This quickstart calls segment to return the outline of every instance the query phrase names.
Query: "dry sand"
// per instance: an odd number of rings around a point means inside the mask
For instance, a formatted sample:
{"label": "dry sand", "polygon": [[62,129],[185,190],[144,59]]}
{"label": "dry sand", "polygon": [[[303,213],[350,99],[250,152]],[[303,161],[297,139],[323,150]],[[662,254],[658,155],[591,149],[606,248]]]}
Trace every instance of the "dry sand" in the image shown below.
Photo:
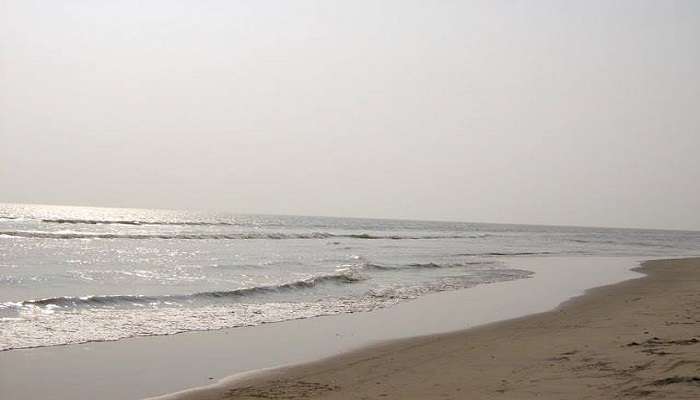
{"label": "dry sand", "polygon": [[552,311],[455,333],[395,341],[312,363],[279,370],[201,391],[180,394],[175,398],[192,400],[229,399],[528,399],[533,398],[556,399],[658,398],[679,399],[700,399],[700,259],[649,261],[640,269],[647,277],[591,290]]}

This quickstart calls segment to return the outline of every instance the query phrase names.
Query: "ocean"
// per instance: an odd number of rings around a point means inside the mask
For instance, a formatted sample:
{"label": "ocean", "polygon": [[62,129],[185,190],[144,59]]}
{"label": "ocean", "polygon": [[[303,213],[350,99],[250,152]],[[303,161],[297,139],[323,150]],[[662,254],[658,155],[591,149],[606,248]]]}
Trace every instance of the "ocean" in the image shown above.
{"label": "ocean", "polygon": [[439,291],[464,289],[478,285],[532,277],[532,272],[503,261],[536,256],[596,256],[671,257],[699,254],[700,232],[543,226],[294,216],[250,215],[185,211],[0,204],[0,351],[25,348],[122,339],[131,337],[248,326],[317,316],[371,311]]}

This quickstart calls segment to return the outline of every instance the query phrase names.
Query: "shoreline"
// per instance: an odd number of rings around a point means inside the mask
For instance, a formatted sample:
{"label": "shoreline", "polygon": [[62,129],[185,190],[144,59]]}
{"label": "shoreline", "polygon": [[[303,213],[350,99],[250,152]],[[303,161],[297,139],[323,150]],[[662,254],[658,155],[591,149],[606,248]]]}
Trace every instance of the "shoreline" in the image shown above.
{"label": "shoreline", "polygon": [[[364,313],[346,314],[288,321],[245,328],[183,333],[178,335],[137,337],[113,342],[100,342],[54,347],[19,350],[0,353],[0,393],[14,399],[67,399],[99,396],[104,399],[146,398],[185,390],[190,393],[210,390],[203,387],[218,381],[225,385],[243,373],[248,377],[260,375],[261,370],[280,372],[279,367],[292,368],[364,349],[417,337],[455,332],[548,311],[592,288],[632,279],[642,275],[631,270],[643,257],[503,257],[502,261],[509,267],[528,269],[536,273],[532,278],[482,285],[462,290],[435,293],[387,308]],[[36,376],[41,376],[45,385],[36,386]]]}
{"label": "shoreline", "polygon": [[646,276],[586,290],[585,294],[569,299],[552,310],[455,332],[389,341],[306,364],[235,375],[212,386],[151,398],[161,400],[209,400],[265,398],[382,399],[473,398],[523,399],[539,397],[550,398],[657,398],[666,396],[679,399],[700,397],[700,289],[700,258],[647,261],[635,269]]}

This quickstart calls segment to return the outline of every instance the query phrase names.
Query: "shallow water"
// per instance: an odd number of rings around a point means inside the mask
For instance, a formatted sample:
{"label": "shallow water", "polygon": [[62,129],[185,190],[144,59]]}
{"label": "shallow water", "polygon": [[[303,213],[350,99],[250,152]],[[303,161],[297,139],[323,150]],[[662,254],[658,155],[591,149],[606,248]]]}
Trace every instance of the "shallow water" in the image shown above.
{"label": "shallow water", "polygon": [[696,252],[700,241],[700,232],[609,229],[311,217],[257,216],[173,211],[18,205],[0,205],[0,350],[117,339],[134,336],[157,335],[251,325],[323,315],[375,310],[429,293],[530,277],[529,271],[504,265],[503,257],[592,255],[599,256],[674,256]]}

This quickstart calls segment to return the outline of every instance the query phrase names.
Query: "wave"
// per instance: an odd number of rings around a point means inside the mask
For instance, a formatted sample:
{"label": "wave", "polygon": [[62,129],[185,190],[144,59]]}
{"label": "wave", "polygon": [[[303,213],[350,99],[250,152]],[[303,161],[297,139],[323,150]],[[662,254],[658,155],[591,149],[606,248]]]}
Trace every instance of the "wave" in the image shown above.
{"label": "wave", "polygon": [[65,239],[181,239],[185,240],[194,239],[267,239],[322,239],[334,237],[334,235],[322,232],[306,233],[246,233],[224,234],[175,233],[171,234],[166,233],[140,234],[118,233],[78,232],[73,232],[61,231],[57,232],[39,231],[0,231],[0,235],[28,238]]}
{"label": "wave", "polygon": [[188,226],[235,226],[244,225],[244,224],[229,222],[225,222],[189,221],[151,221],[129,220],[106,220],[84,219],[42,219],[41,221],[45,223],[68,224],[73,224],[108,225],[112,224],[117,225],[133,225],[138,226],[145,225]]}
{"label": "wave", "polygon": [[5,303],[5,308],[12,306],[19,307],[29,307],[33,306],[53,308],[57,307],[68,308],[129,306],[188,304],[197,301],[211,301],[245,297],[249,296],[275,293],[313,288],[322,284],[351,284],[366,279],[355,271],[345,271],[340,273],[314,276],[309,278],[276,285],[260,286],[236,289],[227,291],[212,291],[181,295],[161,295],[157,296],[137,295],[100,295],[79,297],[65,296],[23,301],[18,303]]}
{"label": "wave", "polygon": [[440,264],[432,262],[426,263],[413,263],[409,264],[392,266],[393,265],[385,265],[373,263],[366,263],[362,265],[362,269],[385,271],[396,271],[410,269],[428,269],[451,268],[465,267],[471,265],[488,265],[495,264],[492,262],[468,262],[445,264]]}
{"label": "wave", "polygon": [[[99,225],[120,225],[143,226],[155,225],[166,226],[245,226],[256,225],[251,223],[241,222],[211,221],[158,221],[136,220],[113,220],[91,219],[72,219],[57,218],[53,219],[41,219],[42,223],[63,224],[76,224]],[[392,235],[382,236],[377,236],[364,233],[359,234],[350,234],[345,237],[364,239],[401,239],[405,237]],[[464,236],[458,235],[452,236],[434,236],[434,238],[461,238]],[[468,237],[484,237],[488,234],[475,234]]]}
{"label": "wave", "polygon": [[438,280],[430,282],[420,285],[376,288],[370,290],[369,295],[378,298],[401,299],[412,299],[426,293],[468,288],[476,285],[521,279],[531,277],[534,273],[530,271],[517,269],[499,269],[497,270],[490,270],[487,275],[480,276],[464,275],[444,277]]}
{"label": "wave", "polygon": [[[99,304],[108,303],[105,307],[84,308],[76,312],[72,308],[65,312],[52,312],[58,302],[72,306],[75,298],[59,298],[39,300],[48,304],[37,313],[34,309],[27,310],[29,315],[13,312],[2,315],[3,308],[9,305],[0,303],[0,322],[7,322],[4,330],[0,328],[0,352],[15,349],[103,341],[110,341],[137,336],[168,335],[191,331],[204,331],[247,326],[253,326],[286,320],[310,318],[326,315],[366,312],[391,306],[403,301],[413,299],[426,293],[466,288],[481,284],[525,278],[533,274],[527,270],[489,270],[486,276],[448,276],[433,282],[426,282],[408,286],[398,285],[374,287],[358,297],[325,298],[312,302],[238,302],[216,303],[211,301],[203,303],[201,307],[177,307],[128,307],[114,307],[121,302],[143,301],[144,297],[134,296],[98,296],[80,299],[89,303],[81,305],[90,307],[90,302]],[[341,284],[358,279],[354,274],[337,278],[331,275],[314,277],[303,281],[302,286],[318,284],[322,282],[334,282]],[[208,292],[191,295],[215,298],[233,296],[228,292]],[[167,296],[153,296],[148,299],[166,302]],[[297,288],[298,283],[291,282],[279,287]],[[20,302],[10,305],[21,307]],[[83,329],[75,330],[76,325]],[[146,320],[150,323],[138,323]]]}
{"label": "wave", "polygon": [[442,265],[430,262],[431,263],[414,263],[401,266],[390,266],[371,263],[367,263],[364,267],[368,269],[391,271],[392,270],[415,269],[433,269],[449,267],[454,265]]}
{"label": "wave", "polygon": [[129,233],[109,233],[66,231],[51,232],[47,231],[0,231],[0,236],[30,238],[61,239],[142,239],[215,240],[226,240],[267,239],[327,239],[331,238],[364,239],[418,240],[431,239],[456,239],[481,238],[483,235],[459,235],[439,236],[434,235],[416,236],[358,234],[336,234],[324,232],[298,233],[278,233],[274,232],[264,233],[232,233],[228,234],[174,233],[133,234]]}
{"label": "wave", "polygon": [[643,242],[639,241],[633,242],[628,242],[612,240],[599,240],[593,239],[589,240],[581,239],[569,239],[570,242],[580,243],[587,244],[610,244],[624,246],[634,246],[647,247],[670,248],[676,247],[670,244],[654,242]]}
{"label": "wave", "polygon": [[465,253],[455,254],[455,256],[513,256],[534,255],[543,255],[558,254],[554,252],[544,251],[540,252],[494,252],[472,253]]}

